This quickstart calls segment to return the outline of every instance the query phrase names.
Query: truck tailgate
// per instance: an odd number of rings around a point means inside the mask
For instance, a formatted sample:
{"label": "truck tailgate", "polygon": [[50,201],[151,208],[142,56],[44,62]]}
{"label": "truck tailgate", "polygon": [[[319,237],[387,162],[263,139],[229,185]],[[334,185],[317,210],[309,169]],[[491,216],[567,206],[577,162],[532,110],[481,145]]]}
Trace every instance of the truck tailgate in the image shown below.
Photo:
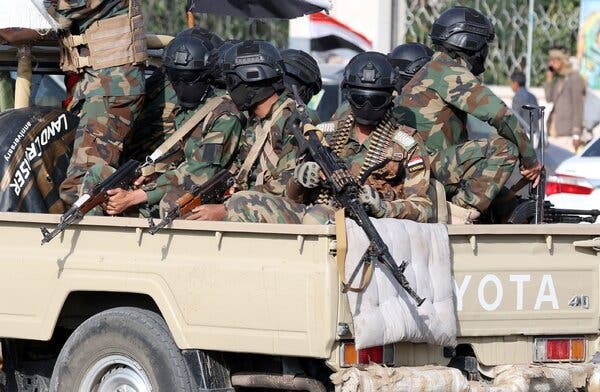
{"label": "truck tailgate", "polygon": [[600,225],[509,225],[475,226],[449,226],[453,260],[453,267],[460,336],[485,336],[519,334],[574,334],[597,333],[599,325],[599,257],[593,248],[586,246],[574,246],[576,241],[589,240],[600,235]]}

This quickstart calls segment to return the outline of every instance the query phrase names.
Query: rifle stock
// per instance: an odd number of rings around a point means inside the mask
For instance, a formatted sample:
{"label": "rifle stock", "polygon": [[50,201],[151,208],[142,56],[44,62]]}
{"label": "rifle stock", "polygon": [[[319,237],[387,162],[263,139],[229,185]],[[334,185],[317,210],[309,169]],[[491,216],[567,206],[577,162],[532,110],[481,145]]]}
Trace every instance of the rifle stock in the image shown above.
{"label": "rifle stock", "polygon": [[108,198],[107,191],[111,189],[128,187],[141,173],[140,171],[143,164],[136,160],[131,159],[117,169],[112,175],[93,187],[91,191],[87,192],[77,199],[71,208],[61,216],[59,225],[51,232],[44,227],[40,228],[43,235],[41,245],[50,241],[72,224],[79,220],[92,209],[104,203]]}
{"label": "rifle stock", "polygon": [[192,213],[193,209],[202,204],[199,196],[194,196],[188,192],[178,199],[177,203],[180,207],[180,216],[185,217]]}
{"label": "rifle stock", "polygon": [[180,197],[175,202],[175,206],[168,210],[163,218],[158,224],[154,224],[152,218],[149,218],[149,228],[148,232],[153,235],[161,229],[165,227],[178,217],[184,217],[190,214],[194,208],[202,204],[217,204],[222,203],[228,190],[233,186],[234,180],[233,176],[228,170],[222,169],[213,177],[204,184],[199,186],[195,185],[187,192]]}

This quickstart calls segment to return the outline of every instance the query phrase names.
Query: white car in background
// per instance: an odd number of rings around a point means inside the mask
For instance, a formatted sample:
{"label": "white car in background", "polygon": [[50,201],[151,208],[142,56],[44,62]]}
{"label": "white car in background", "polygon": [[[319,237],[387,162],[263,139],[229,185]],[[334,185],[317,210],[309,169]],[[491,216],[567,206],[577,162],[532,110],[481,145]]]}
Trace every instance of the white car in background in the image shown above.
{"label": "white car in background", "polygon": [[[581,210],[600,209],[600,138],[597,138],[589,143],[583,152],[564,161],[556,168],[555,173],[547,178],[546,187],[546,200],[549,200],[556,208],[567,209],[577,209]],[[596,223],[600,223],[597,219]]]}

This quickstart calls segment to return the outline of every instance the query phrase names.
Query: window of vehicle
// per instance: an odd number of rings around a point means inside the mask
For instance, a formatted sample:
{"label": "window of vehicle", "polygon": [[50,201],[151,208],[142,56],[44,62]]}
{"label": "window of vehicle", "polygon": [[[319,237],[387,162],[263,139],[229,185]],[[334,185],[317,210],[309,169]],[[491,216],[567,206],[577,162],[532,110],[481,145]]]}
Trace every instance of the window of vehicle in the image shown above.
{"label": "window of vehicle", "polygon": [[309,108],[316,110],[319,117],[323,122],[328,121],[337,109],[340,103],[340,89],[339,84],[324,84],[322,90],[312,98],[308,105]]}
{"label": "window of vehicle", "polygon": [[600,138],[598,138],[586,149],[582,155],[584,157],[600,157]]}

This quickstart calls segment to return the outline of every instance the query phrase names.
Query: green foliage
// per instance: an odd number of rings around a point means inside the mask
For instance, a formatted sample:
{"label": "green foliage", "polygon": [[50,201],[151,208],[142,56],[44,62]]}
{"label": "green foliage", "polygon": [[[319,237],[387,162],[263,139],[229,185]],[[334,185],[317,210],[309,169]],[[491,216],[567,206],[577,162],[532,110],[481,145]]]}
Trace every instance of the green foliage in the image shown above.
{"label": "green foliage", "polygon": [[572,56],[576,54],[578,28],[579,26],[579,11],[580,1],[566,0],[553,1],[547,0],[541,0],[536,5],[536,14],[544,12],[547,17],[546,19],[536,18],[535,23],[535,28],[533,32],[533,51],[532,78],[531,85],[540,85],[544,83],[548,51],[555,46],[562,46],[568,49]]}
{"label": "green foliage", "polygon": [[[281,48],[287,47],[289,21],[273,20],[259,20],[225,16],[200,14],[195,16],[195,25],[206,29],[225,39],[233,38],[238,39],[264,39],[270,41]],[[143,0],[142,6],[146,31],[159,34],[175,35],[187,27],[186,0]]]}

